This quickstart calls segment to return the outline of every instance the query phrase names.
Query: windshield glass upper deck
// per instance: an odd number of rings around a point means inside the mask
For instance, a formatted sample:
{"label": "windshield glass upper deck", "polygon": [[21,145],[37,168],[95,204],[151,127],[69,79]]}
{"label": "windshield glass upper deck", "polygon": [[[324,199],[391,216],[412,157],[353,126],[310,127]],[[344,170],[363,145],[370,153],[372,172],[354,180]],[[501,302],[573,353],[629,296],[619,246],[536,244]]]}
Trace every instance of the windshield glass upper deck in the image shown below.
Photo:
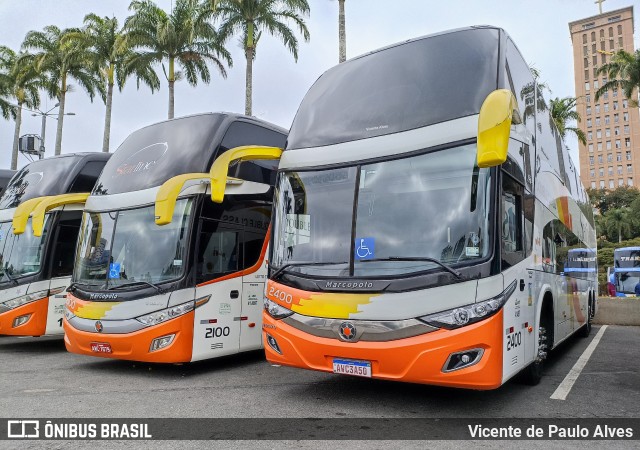
{"label": "windshield glass upper deck", "polygon": [[74,281],[103,289],[139,283],[161,283],[178,279],[183,275],[186,263],[187,240],[191,222],[192,199],[177,200],[171,224],[161,226],[155,225],[154,206],[127,210],[99,213],[85,212],[78,242],[74,277]]}
{"label": "windshield glass upper deck", "polygon": [[421,155],[371,164],[318,171],[280,173],[275,196],[274,245],[272,263],[276,268],[291,264],[284,270],[311,275],[336,277],[397,276],[439,268],[438,263],[419,259],[431,258],[448,265],[454,266],[482,260],[488,256],[491,248],[489,226],[491,173],[489,169],[478,169],[475,165],[476,145],[466,145]]}
{"label": "windshield glass upper deck", "polygon": [[324,146],[414,129],[478,113],[486,96],[497,87],[499,33],[497,29],[481,28],[465,30],[427,37],[381,50],[343,63],[329,70],[319,78],[306,95],[293,122],[288,139],[288,149]]}

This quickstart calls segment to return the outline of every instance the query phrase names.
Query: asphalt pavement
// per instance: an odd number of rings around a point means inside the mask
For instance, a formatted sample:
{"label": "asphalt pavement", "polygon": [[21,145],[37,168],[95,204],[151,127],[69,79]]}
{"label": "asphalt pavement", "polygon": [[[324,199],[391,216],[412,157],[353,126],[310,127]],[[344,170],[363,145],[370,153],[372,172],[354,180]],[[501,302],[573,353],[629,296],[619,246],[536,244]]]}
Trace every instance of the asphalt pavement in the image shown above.
{"label": "asphalt pavement", "polygon": [[[621,417],[640,418],[640,327],[608,326],[564,400],[551,398],[601,328],[595,325],[589,338],[573,337],[549,355],[542,382],[536,386],[529,386],[513,380],[494,391],[472,391],[349,377],[269,365],[259,351],[221,359],[182,365],[162,365],[110,360],[66,353],[62,338],[0,338],[0,417],[46,417],[110,418],[153,417],[193,418],[253,418],[270,417],[293,418],[527,418],[602,418]],[[335,441],[311,441],[295,444],[295,448],[335,448]],[[406,448],[407,443],[375,441],[368,448]],[[254,444],[261,448],[287,448],[290,442],[263,441]],[[440,442],[442,448],[461,448],[455,441]],[[119,443],[93,443],[90,447],[98,449],[102,445],[118,448]],[[554,444],[548,441],[537,441],[541,448],[553,448]],[[61,443],[48,442],[46,448],[63,448]],[[628,448],[629,442],[617,442],[611,447]],[[481,446],[492,448],[501,444],[482,441]],[[565,440],[560,448],[573,447],[572,443]],[[224,448],[238,448],[235,443],[227,442]],[[202,447],[206,442],[193,442],[193,448]],[[156,449],[160,443],[154,442],[145,444]],[[575,441],[576,448],[584,448],[584,443]],[[80,442],[74,442],[71,448],[80,448]]]}

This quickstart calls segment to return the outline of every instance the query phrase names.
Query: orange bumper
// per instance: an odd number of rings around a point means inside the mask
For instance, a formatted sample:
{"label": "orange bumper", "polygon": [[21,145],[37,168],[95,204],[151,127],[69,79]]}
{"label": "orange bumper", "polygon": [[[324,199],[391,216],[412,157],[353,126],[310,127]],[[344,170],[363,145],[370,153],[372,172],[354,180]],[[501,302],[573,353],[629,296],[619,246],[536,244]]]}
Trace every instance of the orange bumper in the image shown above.
{"label": "orange bumper", "polygon": [[[192,311],[184,315],[160,324],[131,333],[123,334],[106,334],[81,331],[71,326],[65,318],[64,325],[65,335],[64,339],[66,348],[69,352],[86,355],[118,359],[158,363],[179,363],[191,361],[193,344],[194,319],[195,313]],[[149,351],[152,342],[155,338],[175,334],[173,342],[167,347],[151,352]],[[112,349],[112,353],[96,353],[91,350],[91,343],[98,343],[109,344]]]}
{"label": "orange bumper", "polygon": [[[35,337],[44,335],[46,330],[47,316],[48,312],[49,298],[45,298],[29,303],[11,310],[4,313],[0,314],[0,335],[31,336]],[[17,327],[13,327],[14,318],[30,314],[30,316],[27,322]]]}
{"label": "orange bumper", "polygon": [[[440,330],[414,337],[386,342],[367,342],[347,343],[336,339],[322,338],[305,333],[264,313],[263,318],[263,337],[267,360],[271,363],[328,372],[333,372],[333,358],[341,358],[370,361],[373,378],[416,383],[485,390],[499,387],[502,383],[502,363],[503,311],[482,322],[455,330]],[[484,348],[484,354],[478,363],[470,367],[446,373],[442,370],[450,354],[474,348]],[[282,353],[278,354],[268,344],[265,337],[266,332],[275,338]]]}

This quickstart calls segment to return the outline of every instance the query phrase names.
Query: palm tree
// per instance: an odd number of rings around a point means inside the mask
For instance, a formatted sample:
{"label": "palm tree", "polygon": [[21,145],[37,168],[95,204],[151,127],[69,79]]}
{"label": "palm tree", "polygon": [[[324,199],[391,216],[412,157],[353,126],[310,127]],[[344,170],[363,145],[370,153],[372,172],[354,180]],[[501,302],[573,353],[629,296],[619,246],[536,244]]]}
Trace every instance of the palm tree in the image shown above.
{"label": "palm tree", "polygon": [[345,15],[345,0],[338,0],[339,6],[339,62],[341,63],[346,60],[346,38]]}
{"label": "palm tree", "polygon": [[601,88],[596,91],[595,97],[596,101],[607,91],[617,88],[621,89],[624,96],[628,99],[630,104],[634,106],[638,106],[638,102],[637,93],[634,98],[633,90],[640,89],[640,49],[633,53],[629,53],[623,50],[619,50],[612,55],[610,62],[602,65],[598,70],[598,74],[607,74],[608,80]]}
{"label": "palm tree", "polygon": [[78,33],[79,29],[68,29],[62,30],[55,25],[45,26],[42,32],[38,31],[32,31],[27,34],[23,43],[23,50],[36,50],[32,55],[27,55],[28,59],[33,61],[35,68],[46,76],[45,88],[50,98],[58,100],[59,106],[55,150],[56,156],[61,153],[62,134],[65,111],[66,94],[72,88],[68,83],[69,78],[73,78],[88,94],[92,102],[97,92],[104,98],[104,88],[94,70],[88,50],[77,42],[66,37],[69,33]]}
{"label": "palm tree", "polygon": [[304,40],[308,41],[310,36],[303,17],[311,12],[307,0],[220,0],[217,6],[216,14],[221,20],[220,34],[225,40],[239,32],[247,63],[246,70],[245,115],[252,115],[252,82],[253,62],[256,56],[256,48],[263,31],[279,38],[293,55],[296,62],[298,58],[298,40],[288,24],[292,22],[303,36]]}
{"label": "palm tree", "polygon": [[0,54],[0,113],[4,119],[9,120],[10,116],[15,115],[15,109],[9,100],[10,94],[11,79],[9,75],[10,65],[6,60],[6,55]]}
{"label": "palm tree", "polygon": [[553,98],[550,103],[550,114],[562,138],[564,138],[567,132],[570,132],[576,135],[579,141],[585,146],[587,142],[585,132],[577,127],[569,126],[569,122],[573,121],[580,122],[581,118],[579,114],[575,109],[577,98],[573,97]]}
{"label": "palm tree", "polygon": [[20,54],[15,52],[8,47],[0,46],[0,64],[7,69],[5,81],[10,96],[14,98],[17,105],[13,109],[12,114],[15,119],[15,125],[12,152],[11,169],[14,170],[17,168],[19,140],[22,117],[22,110],[23,106],[30,108],[37,108],[40,102],[39,89],[44,86],[44,81],[41,75],[36,71],[32,61],[24,54]]}
{"label": "palm tree", "polygon": [[616,209],[611,209],[605,214],[604,219],[609,234],[617,233],[618,237],[618,243],[622,242],[622,237],[623,233],[628,235],[631,231],[631,219],[628,208],[618,208]]}
{"label": "palm tree", "polygon": [[[135,13],[126,19],[125,26],[131,46],[137,52],[128,59],[128,70],[132,70],[132,66],[145,67],[161,63],[163,71],[168,82],[169,94],[168,119],[174,118],[174,84],[183,77],[183,72],[176,70],[176,63],[181,67],[189,84],[195,87],[200,79],[207,84],[210,82],[210,73],[207,62],[211,62],[218,70],[222,77],[226,79],[226,72],[223,61],[231,68],[232,60],[221,39],[210,21],[215,11],[208,2],[201,3],[197,0],[177,0],[172,11],[169,15],[150,0],[134,0],[128,8]],[[168,64],[168,70],[163,63],[165,59]]]}
{"label": "palm tree", "polygon": [[84,17],[84,27],[82,31],[69,33],[66,38],[74,40],[80,45],[88,48],[94,69],[106,87],[106,105],[102,152],[108,152],[109,148],[113,95],[114,87],[117,81],[118,89],[122,91],[127,78],[132,75],[136,76],[138,87],[141,81],[151,88],[152,93],[160,87],[159,79],[153,70],[151,65],[140,64],[142,61],[128,65],[124,63],[133,58],[134,54],[131,49],[126,34],[120,29],[117,18],[102,17],[91,13]]}

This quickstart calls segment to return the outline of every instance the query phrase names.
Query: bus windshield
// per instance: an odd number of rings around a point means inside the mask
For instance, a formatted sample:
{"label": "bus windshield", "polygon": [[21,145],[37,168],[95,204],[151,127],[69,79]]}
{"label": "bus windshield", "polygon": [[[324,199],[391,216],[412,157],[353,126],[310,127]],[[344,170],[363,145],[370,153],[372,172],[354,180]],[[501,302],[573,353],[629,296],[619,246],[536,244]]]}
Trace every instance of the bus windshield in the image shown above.
{"label": "bus windshield", "polygon": [[635,294],[635,287],[640,281],[640,247],[626,247],[628,248],[616,249],[614,253],[614,261],[616,280],[616,291],[625,294]]}
{"label": "bus windshield", "polygon": [[476,145],[466,145],[406,158],[369,164],[318,171],[282,172],[278,180],[275,197],[274,248],[272,262],[275,267],[289,266],[285,270],[305,274],[330,277],[397,276],[439,268],[438,264],[426,259],[434,259],[447,265],[467,264],[486,258],[490,250],[490,170],[475,167]]}
{"label": "bus windshield", "polygon": [[44,246],[48,232],[48,228],[49,216],[47,216],[44,229],[41,237],[34,236],[30,218],[23,234],[17,235],[12,234],[12,222],[4,222],[0,224],[0,283],[2,283],[13,280],[17,278],[35,274],[40,272]]}
{"label": "bus windshield", "polygon": [[154,206],[104,213],[85,212],[77,248],[75,275],[75,282],[91,286],[98,286],[102,289],[144,283],[160,283],[179,279],[184,273],[188,234],[193,200],[189,199],[177,200],[173,218],[170,224],[162,226],[155,225]]}

